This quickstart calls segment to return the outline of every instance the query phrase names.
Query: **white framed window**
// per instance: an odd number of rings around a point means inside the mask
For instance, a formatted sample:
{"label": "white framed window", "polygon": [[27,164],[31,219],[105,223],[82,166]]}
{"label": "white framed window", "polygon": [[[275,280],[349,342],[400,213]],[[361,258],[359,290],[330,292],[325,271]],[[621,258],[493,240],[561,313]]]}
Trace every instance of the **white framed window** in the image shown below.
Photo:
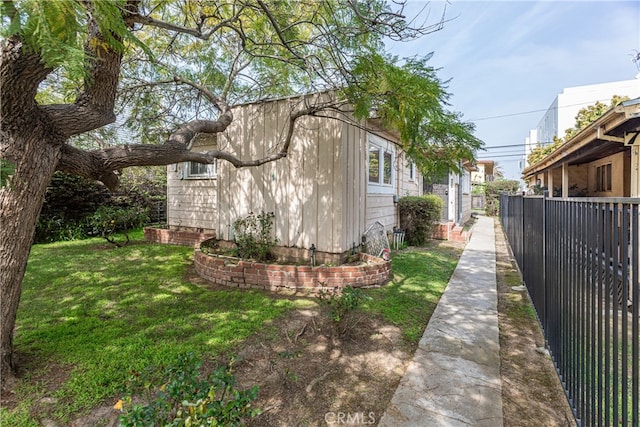
{"label": "white framed window", "polygon": [[390,194],[394,193],[395,187],[396,172],[395,163],[395,146],[390,142],[376,135],[368,134],[368,156],[367,160],[368,168],[368,193],[386,193]]}
{"label": "white framed window", "polygon": [[192,162],[185,162],[183,166],[183,179],[210,179],[215,178],[217,171],[217,166],[216,162],[209,164],[204,164],[191,161]]}
{"label": "white framed window", "polygon": [[410,181],[415,181],[416,179],[416,166],[414,161],[413,160],[409,160],[407,165],[409,178]]}

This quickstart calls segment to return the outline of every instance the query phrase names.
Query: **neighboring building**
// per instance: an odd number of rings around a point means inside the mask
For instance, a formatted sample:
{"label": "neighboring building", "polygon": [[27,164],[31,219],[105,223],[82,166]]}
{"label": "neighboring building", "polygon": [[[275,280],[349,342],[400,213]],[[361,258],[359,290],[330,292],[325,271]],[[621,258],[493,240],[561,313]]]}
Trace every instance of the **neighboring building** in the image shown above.
{"label": "neighboring building", "polygon": [[[278,253],[284,257],[304,258],[312,245],[317,248],[318,258],[336,262],[344,258],[354,246],[361,244],[361,236],[368,226],[378,221],[389,231],[399,224],[397,201],[400,196],[422,194],[422,177],[413,163],[407,160],[394,135],[379,128],[375,123],[322,117],[301,117],[296,123],[296,128],[287,157],[261,166],[237,169],[227,162],[219,161],[216,166],[187,163],[168,166],[168,207],[167,224],[170,229],[211,233],[224,240],[234,240],[233,222],[251,212],[258,213],[262,211],[275,213],[274,234],[278,242]],[[217,147],[243,158],[258,158],[276,150],[291,110],[304,96],[238,106],[234,111],[234,120],[227,130],[216,137],[196,140],[193,150],[208,151]]]}
{"label": "neighboring building", "polygon": [[470,162],[465,162],[462,166],[461,172],[457,173],[451,172],[441,178],[429,179],[425,177],[424,184],[424,192],[430,194],[434,194],[440,197],[443,202],[443,209],[441,217],[439,230],[435,232],[435,237],[447,240],[467,240],[469,236],[463,233],[463,226],[471,219],[472,207],[471,182],[471,174],[475,172],[477,167]]}
{"label": "neighboring building", "polygon": [[578,111],[599,101],[607,105],[615,95],[624,96],[635,98],[640,96],[640,73],[634,79],[621,81],[565,88],[554,100],[538,124],[536,128],[529,131],[529,135],[525,139],[524,165],[526,166],[528,157],[532,150],[539,146],[543,146],[553,143],[555,137],[563,138],[566,130],[574,127]]}
{"label": "neighboring building", "polygon": [[494,170],[495,162],[492,160],[478,160],[476,163],[476,170],[471,171],[471,184],[482,184],[494,181]]}
{"label": "neighboring building", "polygon": [[624,96],[635,98],[640,96],[640,73],[635,79],[598,84],[565,88],[555,99],[539,123],[536,130],[537,142],[545,145],[553,142],[554,137],[564,137],[566,129],[573,128],[576,121],[576,116],[579,110],[594,104],[598,101],[608,105],[614,95]]}
{"label": "neighboring building", "polygon": [[549,189],[550,196],[570,197],[575,196],[608,197],[640,197],[640,98],[634,98],[613,108],[546,157],[523,171],[523,177],[530,187],[537,185]]}

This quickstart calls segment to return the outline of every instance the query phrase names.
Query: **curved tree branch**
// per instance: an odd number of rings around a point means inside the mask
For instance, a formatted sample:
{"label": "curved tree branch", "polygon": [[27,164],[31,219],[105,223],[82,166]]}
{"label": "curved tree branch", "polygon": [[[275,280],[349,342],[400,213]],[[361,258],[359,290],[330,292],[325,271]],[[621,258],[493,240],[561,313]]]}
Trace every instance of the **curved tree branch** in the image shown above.
{"label": "curved tree branch", "polygon": [[217,159],[224,160],[232,164],[235,168],[254,167],[278,160],[287,156],[292,141],[295,128],[295,123],[301,116],[314,115],[320,110],[328,107],[331,103],[313,104],[290,113],[288,126],[279,151],[258,159],[242,159],[231,153],[221,150],[214,150],[206,152],[191,152],[191,142],[197,133],[221,133],[229,126],[233,117],[230,110],[222,114],[218,121],[195,120],[184,125],[177,131],[163,144],[158,145],[146,144],[136,144],[105,148],[101,150],[85,151],[65,144],[62,149],[62,156],[57,166],[58,170],[78,175],[103,182],[109,189],[113,190],[117,188],[119,184],[118,171],[126,167],[139,166],[165,165],[189,161],[208,164],[213,163]]}
{"label": "curved tree branch", "polygon": [[26,48],[23,41],[18,36],[12,36],[1,42],[0,61],[0,116],[2,120],[3,129],[9,123],[19,123],[28,119],[26,112],[32,111],[37,108],[35,97],[40,83],[52,72],[52,68],[46,66],[39,55]]}
{"label": "curved tree branch", "polygon": [[[84,133],[114,122],[116,118],[114,111],[119,76],[121,67],[122,53],[108,43],[105,37],[100,31],[100,27],[92,16],[90,3],[87,3],[87,26],[88,36],[85,45],[85,54],[89,61],[88,75],[85,79],[83,92],[79,94],[74,104],[55,104],[42,106],[41,109],[49,115],[53,124],[67,137]],[[123,18],[128,26],[132,25],[131,18],[137,7],[137,1],[131,0],[122,11]],[[122,37],[115,34],[110,35],[120,43]]]}
{"label": "curved tree branch", "polygon": [[[211,36],[222,28],[229,26],[238,20],[246,5],[242,5],[232,16],[227,19],[221,21],[209,29],[209,30],[203,33],[201,29],[203,22],[199,23],[198,28],[191,28],[184,26],[171,23],[148,16],[138,14],[131,17],[132,21],[139,24],[152,26],[174,32],[183,34],[187,34],[202,40],[209,40]],[[211,16],[203,16],[203,21]]]}

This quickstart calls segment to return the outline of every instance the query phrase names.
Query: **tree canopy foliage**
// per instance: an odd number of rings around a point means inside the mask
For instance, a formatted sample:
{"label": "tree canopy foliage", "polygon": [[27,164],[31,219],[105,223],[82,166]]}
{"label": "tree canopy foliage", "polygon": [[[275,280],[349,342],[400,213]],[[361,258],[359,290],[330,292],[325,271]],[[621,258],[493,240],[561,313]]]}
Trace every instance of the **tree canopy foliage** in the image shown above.
{"label": "tree canopy foliage", "polygon": [[[89,85],[105,84],[91,75],[96,55],[86,44],[99,44],[122,55],[115,105],[120,129],[108,133],[101,127],[71,133],[84,142],[90,137],[103,143],[120,141],[156,144],[173,139],[187,145],[188,138],[199,132],[220,132],[232,119],[231,107],[236,104],[296,94],[330,91],[335,95],[333,101],[304,108],[292,113],[292,121],[301,116],[353,105],[356,118],[376,117],[399,134],[405,149],[424,172],[456,168],[460,159],[472,159],[481,142],[473,136],[474,125],[463,121],[461,115],[447,110],[446,84],[437,77],[436,69],[427,65],[429,57],[404,59],[384,54],[385,39],[405,40],[415,38],[441,28],[442,19],[429,26],[412,27],[401,8],[393,11],[389,2],[311,1],[91,1],[59,0],[54,2],[24,0],[3,3],[4,36],[21,38],[51,69],[35,98],[44,105],[70,103]],[[192,156],[191,160],[209,162],[225,156],[220,153]],[[237,166],[247,166],[237,159],[226,156]],[[101,38],[92,37],[93,31],[99,31]],[[129,166],[128,162],[120,160],[120,167]]]}

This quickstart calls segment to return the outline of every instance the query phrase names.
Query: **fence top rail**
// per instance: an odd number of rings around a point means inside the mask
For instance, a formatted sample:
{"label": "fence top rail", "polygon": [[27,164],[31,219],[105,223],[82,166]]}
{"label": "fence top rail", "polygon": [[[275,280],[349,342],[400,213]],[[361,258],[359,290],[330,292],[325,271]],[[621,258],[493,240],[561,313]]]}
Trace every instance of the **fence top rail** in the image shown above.
{"label": "fence top rail", "polygon": [[547,198],[547,200],[552,201],[556,201],[563,202],[561,201],[572,202],[602,203],[632,204],[640,204],[640,198],[622,197],[578,197],[562,198],[554,197],[552,198]]}
{"label": "fence top rail", "polygon": [[[547,197],[545,200],[557,202],[575,202],[598,203],[606,203],[629,204],[640,204],[640,198],[622,197],[571,197],[567,198],[555,197]],[[533,195],[511,194],[503,193],[502,196],[513,197],[521,197],[529,199],[538,199],[545,197],[541,195]]]}

